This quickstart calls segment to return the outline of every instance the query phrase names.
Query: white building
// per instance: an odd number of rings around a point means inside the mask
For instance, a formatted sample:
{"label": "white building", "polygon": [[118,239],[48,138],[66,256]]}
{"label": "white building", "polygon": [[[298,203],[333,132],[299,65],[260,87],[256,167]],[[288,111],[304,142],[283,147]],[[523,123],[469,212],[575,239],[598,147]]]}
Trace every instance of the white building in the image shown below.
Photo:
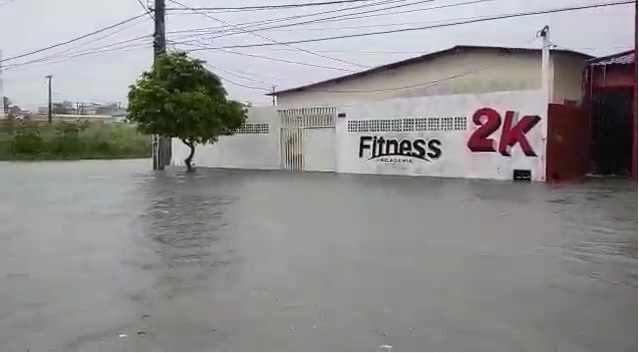
{"label": "white building", "polygon": [[[274,92],[279,107],[333,106],[368,101],[376,101],[400,97],[413,97],[458,94],[476,94],[503,91],[517,91],[541,89],[541,49],[533,49],[475,46],[456,46],[449,49],[420,56],[340,77],[299,87]],[[590,55],[568,50],[553,50],[551,54],[551,78],[553,82],[551,98],[553,103],[562,103],[566,100],[579,101],[582,90],[582,74]]]}

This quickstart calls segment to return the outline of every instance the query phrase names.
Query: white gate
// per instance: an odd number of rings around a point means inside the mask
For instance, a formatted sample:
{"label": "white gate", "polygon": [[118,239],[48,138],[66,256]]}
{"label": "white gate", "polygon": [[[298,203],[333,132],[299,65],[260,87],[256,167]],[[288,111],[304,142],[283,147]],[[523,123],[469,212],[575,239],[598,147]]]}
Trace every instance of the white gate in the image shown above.
{"label": "white gate", "polygon": [[305,108],[278,110],[282,123],[280,138],[281,148],[281,168],[287,170],[324,171],[335,171],[336,167],[335,134],[335,126],[337,111],[336,107],[322,107],[320,108]]}

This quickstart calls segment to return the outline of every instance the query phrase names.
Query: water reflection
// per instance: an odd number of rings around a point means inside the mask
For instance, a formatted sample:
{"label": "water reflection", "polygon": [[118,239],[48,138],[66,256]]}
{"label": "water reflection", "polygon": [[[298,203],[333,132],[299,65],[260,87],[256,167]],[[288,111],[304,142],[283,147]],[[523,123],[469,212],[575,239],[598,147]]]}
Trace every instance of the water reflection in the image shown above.
{"label": "water reflection", "polygon": [[122,350],[126,351],[243,350],[376,350],[387,344],[395,350],[637,350],[637,192],[634,184],[617,180],[571,185],[554,185],[442,179],[300,173],[202,170],[193,175],[177,170],[151,173],[148,162],[89,162],[75,163],[0,164],[0,234],[0,350]]}
{"label": "water reflection", "polygon": [[203,289],[210,285],[210,276],[234,260],[237,251],[232,247],[226,210],[234,201],[233,197],[218,194],[205,185],[209,180],[199,175],[175,173],[159,174],[149,182],[144,189],[145,194],[150,197],[150,205],[143,214],[142,219],[145,236],[153,240],[158,258],[157,268],[161,274],[154,288],[169,298],[188,291]]}

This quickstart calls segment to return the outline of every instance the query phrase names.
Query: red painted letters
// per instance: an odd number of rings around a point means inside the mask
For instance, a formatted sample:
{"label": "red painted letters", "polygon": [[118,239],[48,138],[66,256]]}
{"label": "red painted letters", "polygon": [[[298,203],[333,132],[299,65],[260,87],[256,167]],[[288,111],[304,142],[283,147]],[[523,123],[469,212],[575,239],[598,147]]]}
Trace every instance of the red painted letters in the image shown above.
{"label": "red painted letters", "polygon": [[[472,119],[474,124],[479,127],[470,135],[467,145],[470,150],[474,152],[496,152],[497,150],[504,156],[511,156],[510,149],[519,143],[525,155],[532,157],[537,156],[525,135],[542,119],[538,116],[525,116],[517,122],[517,113],[513,111],[507,111],[502,125],[501,116],[497,111],[491,108],[482,108],[475,112]],[[501,125],[502,129],[498,146],[496,146],[495,140],[489,137],[498,130]]]}

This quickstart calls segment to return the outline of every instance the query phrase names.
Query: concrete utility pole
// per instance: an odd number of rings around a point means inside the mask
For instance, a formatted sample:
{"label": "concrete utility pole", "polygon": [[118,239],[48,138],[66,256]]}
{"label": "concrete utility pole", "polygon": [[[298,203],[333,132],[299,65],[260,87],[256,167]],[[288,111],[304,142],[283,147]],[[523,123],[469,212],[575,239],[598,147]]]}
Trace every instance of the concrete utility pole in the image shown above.
{"label": "concrete utility pole", "polygon": [[549,26],[545,25],[538,33],[538,36],[542,37],[543,42],[542,47],[542,76],[541,74],[542,82],[542,89],[546,97],[547,104],[552,102],[553,88],[553,78],[550,53],[551,47]]}
{"label": "concrete utility pole", "polygon": [[9,115],[8,114],[9,107],[8,106],[8,98],[4,96],[3,79],[2,74],[3,70],[2,59],[2,50],[0,50],[0,97],[2,97],[3,103],[2,102],[3,107],[2,111],[0,113],[0,119],[4,118]]}
{"label": "concrete utility pole", "polygon": [[274,86],[276,85],[272,86],[272,105],[275,106],[276,106],[276,98],[275,94],[276,86]]}
{"label": "concrete utility pole", "polygon": [[[154,0],[154,22],[155,26],[154,35],[154,63],[156,62],[158,57],[166,52],[165,4],[165,0]],[[156,135],[153,138],[153,170],[163,170],[165,166],[170,165],[171,155],[171,140],[172,139]]]}
{"label": "concrete utility pole", "polygon": [[51,124],[52,122],[52,75],[47,75],[46,77],[48,80],[48,123]]}

